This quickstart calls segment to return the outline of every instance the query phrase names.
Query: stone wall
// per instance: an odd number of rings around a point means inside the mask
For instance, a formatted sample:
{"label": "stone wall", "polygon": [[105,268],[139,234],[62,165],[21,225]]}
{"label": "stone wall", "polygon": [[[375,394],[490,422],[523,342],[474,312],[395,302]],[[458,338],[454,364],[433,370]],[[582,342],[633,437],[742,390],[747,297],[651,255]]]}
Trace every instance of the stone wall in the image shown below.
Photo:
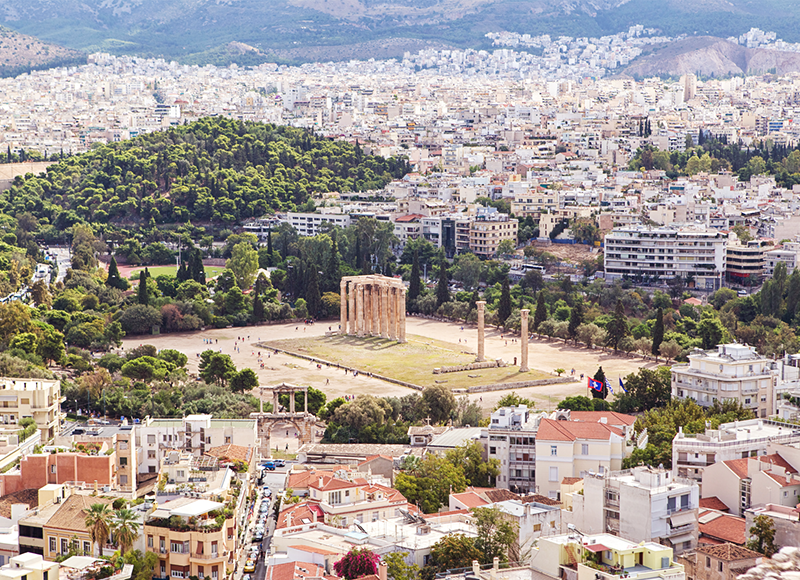
{"label": "stone wall", "polygon": [[498,368],[507,366],[505,362],[502,359],[498,359],[494,361],[490,361],[476,362],[463,365],[435,368],[433,370],[433,374],[444,374],[448,373],[492,368]]}

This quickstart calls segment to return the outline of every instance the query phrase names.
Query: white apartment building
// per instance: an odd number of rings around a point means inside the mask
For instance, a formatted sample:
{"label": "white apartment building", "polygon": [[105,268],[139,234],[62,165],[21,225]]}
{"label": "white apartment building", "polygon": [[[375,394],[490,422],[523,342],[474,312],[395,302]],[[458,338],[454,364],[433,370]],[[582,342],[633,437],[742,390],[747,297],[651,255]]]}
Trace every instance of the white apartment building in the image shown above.
{"label": "white apartment building", "polygon": [[711,290],[719,289],[726,266],[726,255],[727,235],[701,226],[665,227],[631,226],[616,228],[606,235],[604,260],[606,279],[615,280],[625,277],[635,278],[649,276],[664,280],[680,276],[684,278],[693,277],[696,287]]}
{"label": "white apartment building", "polygon": [[148,418],[136,429],[139,452],[138,459],[139,473],[157,473],[163,459],[170,451],[181,450],[190,452],[196,456],[201,456],[209,449],[231,444],[255,449],[260,443],[257,433],[257,422],[253,419],[213,419],[211,415],[188,415],[182,419]]}
{"label": "white apartment building", "polygon": [[677,554],[697,547],[698,533],[697,511],[699,506],[699,485],[694,481],[674,477],[670,470],[641,466],[629,470],[591,475],[584,478],[583,494],[572,493],[573,509],[572,514],[574,526],[585,534],[610,533],[636,541],[652,541],[671,546]]}
{"label": "white apartment building", "polygon": [[774,413],[775,405],[775,378],[771,368],[772,360],[758,355],[754,347],[738,344],[718,345],[716,350],[704,351],[698,348],[688,357],[690,362],[674,365],[671,370],[672,381],[672,398],[682,399],[693,398],[700,406],[709,407],[717,400],[733,399],[738,401],[745,407],[753,410],[757,417],[764,418]]}
{"label": "white apartment building", "polygon": [[470,221],[469,240],[469,249],[479,257],[491,258],[496,256],[501,242],[505,240],[511,240],[516,248],[517,243],[518,221],[507,214],[501,213],[494,208],[479,208],[474,220]]}
{"label": "white apartment building", "polygon": [[60,379],[50,379],[0,378],[0,425],[17,425],[22,418],[33,418],[41,434],[41,442],[47,442],[54,438],[60,428],[61,418],[60,405],[62,401]]}
{"label": "white apartment building", "polygon": [[302,236],[314,236],[320,233],[320,226],[324,223],[343,228],[350,226],[352,222],[350,214],[334,213],[308,213],[288,212],[284,221],[288,223]]}
{"label": "white apartment building", "polygon": [[511,490],[520,493],[535,493],[536,449],[536,432],[541,415],[535,415],[524,404],[517,407],[502,407],[491,414],[490,425],[480,436],[489,459],[498,459],[500,472],[495,483],[497,487]]}
{"label": "white apartment building", "polygon": [[771,278],[778,263],[782,262],[786,265],[787,275],[790,275],[796,268],[798,264],[798,256],[800,256],[800,242],[785,242],[782,247],[769,251],[764,254],[764,272],[767,277]]}
{"label": "white apartment building", "polygon": [[718,429],[708,429],[702,434],[686,435],[681,427],[672,442],[672,456],[673,472],[676,476],[688,478],[700,482],[707,467],[719,462],[756,456],[766,455],[768,444],[772,442],[781,443],[800,443],[800,425],[792,425],[759,419],[754,419],[721,424]]}

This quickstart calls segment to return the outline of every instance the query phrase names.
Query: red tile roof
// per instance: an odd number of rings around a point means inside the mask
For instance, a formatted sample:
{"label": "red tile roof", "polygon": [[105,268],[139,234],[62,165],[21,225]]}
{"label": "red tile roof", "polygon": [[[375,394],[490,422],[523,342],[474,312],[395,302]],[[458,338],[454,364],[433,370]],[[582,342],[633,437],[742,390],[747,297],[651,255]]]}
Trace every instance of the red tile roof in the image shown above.
{"label": "red tile roof", "polygon": [[276,525],[276,529],[298,526],[314,522],[314,514],[316,514],[316,520],[321,523],[324,519],[324,513],[318,504],[306,502],[301,502],[280,511]]}
{"label": "red tile roof", "polygon": [[314,546],[300,545],[292,545],[288,547],[298,550],[321,555],[336,555],[340,553],[340,552],[328,550]]}
{"label": "red tile roof", "polygon": [[732,561],[748,559],[754,559],[761,558],[763,555],[745,548],[728,543],[720,545],[702,546],[697,548],[698,553],[711,556],[720,560],[727,561]]}
{"label": "red tile roof", "polygon": [[271,571],[268,571],[267,576],[274,580],[303,580],[308,577],[320,577],[325,575],[325,569],[315,564],[300,562],[286,562],[286,563],[274,565]]}
{"label": "red tile roof", "polygon": [[713,496],[714,497],[702,498],[699,501],[699,507],[702,508],[712,509],[720,511],[729,511],[728,506],[717,497]]}
{"label": "red tile roof", "polygon": [[577,477],[564,477],[561,483],[565,485],[572,485],[581,481],[582,481],[583,478]]}
{"label": "red tile roof", "polygon": [[[700,534],[716,540],[742,545],[746,542],[746,526],[745,519],[728,514],[722,514],[706,523],[699,522],[699,528]],[[714,512],[705,511],[700,514],[700,517]]]}
{"label": "red tile roof", "polygon": [[543,419],[539,426],[536,437],[537,441],[564,441],[587,440],[609,440],[613,433],[621,437],[625,435],[617,428],[607,424],[597,423],[589,423],[566,421],[559,421],[548,419]]}
{"label": "red tile roof", "polygon": [[321,477],[315,481],[311,481],[308,485],[309,488],[317,489],[323,491],[339,490],[357,487],[364,485],[367,482],[360,483],[343,480],[332,477],[327,478]]}
{"label": "red tile roof", "polygon": [[609,411],[570,411],[570,421],[591,422],[600,422],[604,417],[609,425],[625,425],[630,426],[635,423],[636,417],[630,415]]}
{"label": "red tile roof", "polygon": [[474,492],[465,492],[458,494],[452,494],[452,497],[460,503],[464,505],[468,508],[473,508],[480,507],[490,504]]}
{"label": "red tile roof", "polygon": [[754,458],[744,458],[724,461],[723,463],[736,474],[739,479],[745,479],[748,475],[748,461],[757,459],[763,463],[769,463],[783,468],[788,473],[797,473],[797,471],[778,454],[771,454]]}
{"label": "red tile roof", "polygon": [[251,448],[233,444],[223,445],[224,446],[213,447],[207,450],[204,454],[221,459],[226,459],[230,461],[234,460],[241,461],[246,463],[249,462],[252,456],[252,452]]}

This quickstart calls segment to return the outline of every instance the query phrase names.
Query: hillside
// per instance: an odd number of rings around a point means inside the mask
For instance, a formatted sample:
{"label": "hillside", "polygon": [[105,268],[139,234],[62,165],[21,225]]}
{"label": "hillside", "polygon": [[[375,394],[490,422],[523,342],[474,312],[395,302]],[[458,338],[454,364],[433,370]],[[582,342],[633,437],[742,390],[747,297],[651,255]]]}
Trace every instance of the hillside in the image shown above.
{"label": "hillside", "polygon": [[314,193],[376,189],[409,171],[406,161],[363,155],[359,148],[348,143],[319,138],[301,129],[216,118],[206,118],[168,131],[148,134],[126,141],[108,144],[66,159],[48,168],[47,174],[32,177],[0,194],[0,212],[16,216],[28,211],[58,230],[83,222],[131,227],[186,222],[227,225],[280,210],[291,210],[306,203]]}
{"label": "hillside", "polygon": [[0,26],[0,77],[12,76],[32,70],[81,63],[85,63],[86,55],[79,51],[44,42],[34,37],[18,33],[5,27]]}
{"label": "hillside", "polygon": [[[786,41],[800,41],[800,4],[794,0],[274,0],[268,3],[254,0],[65,0],[0,0],[0,23],[27,34],[76,49],[175,58],[190,62],[263,62],[271,54],[280,61],[374,57],[377,46],[381,55],[398,56],[407,48],[400,40],[430,41],[442,45],[465,47],[487,47],[485,32],[505,30],[522,33],[579,36],[598,36],[627,30],[631,25],[640,24],[658,29],[668,35],[686,34],[725,37],[741,34],[753,27],[774,31]],[[230,43],[242,43],[262,52],[231,50]],[[313,52],[280,53],[315,46]],[[356,46],[355,50],[336,50],[337,46]]]}
{"label": "hillside", "polygon": [[654,46],[628,66],[622,73],[636,77],[642,77],[658,75],[681,75],[689,73],[695,73],[705,76],[723,76],[733,74],[757,74],[771,71],[781,74],[800,71],[800,53],[747,48],[716,37],[693,37],[678,42]]}

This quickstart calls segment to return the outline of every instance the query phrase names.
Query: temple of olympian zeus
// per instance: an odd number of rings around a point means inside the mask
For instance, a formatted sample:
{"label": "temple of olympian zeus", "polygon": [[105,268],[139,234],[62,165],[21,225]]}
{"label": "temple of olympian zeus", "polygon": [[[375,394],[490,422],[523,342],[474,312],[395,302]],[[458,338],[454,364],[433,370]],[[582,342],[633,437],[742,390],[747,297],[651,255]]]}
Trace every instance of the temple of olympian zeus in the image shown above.
{"label": "temple of olympian zeus", "polygon": [[406,289],[401,279],[378,275],[342,277],[340,289],[340,315],[341,333],[360,337],[369,336],[378,336],[403,343],[406,343]]}

